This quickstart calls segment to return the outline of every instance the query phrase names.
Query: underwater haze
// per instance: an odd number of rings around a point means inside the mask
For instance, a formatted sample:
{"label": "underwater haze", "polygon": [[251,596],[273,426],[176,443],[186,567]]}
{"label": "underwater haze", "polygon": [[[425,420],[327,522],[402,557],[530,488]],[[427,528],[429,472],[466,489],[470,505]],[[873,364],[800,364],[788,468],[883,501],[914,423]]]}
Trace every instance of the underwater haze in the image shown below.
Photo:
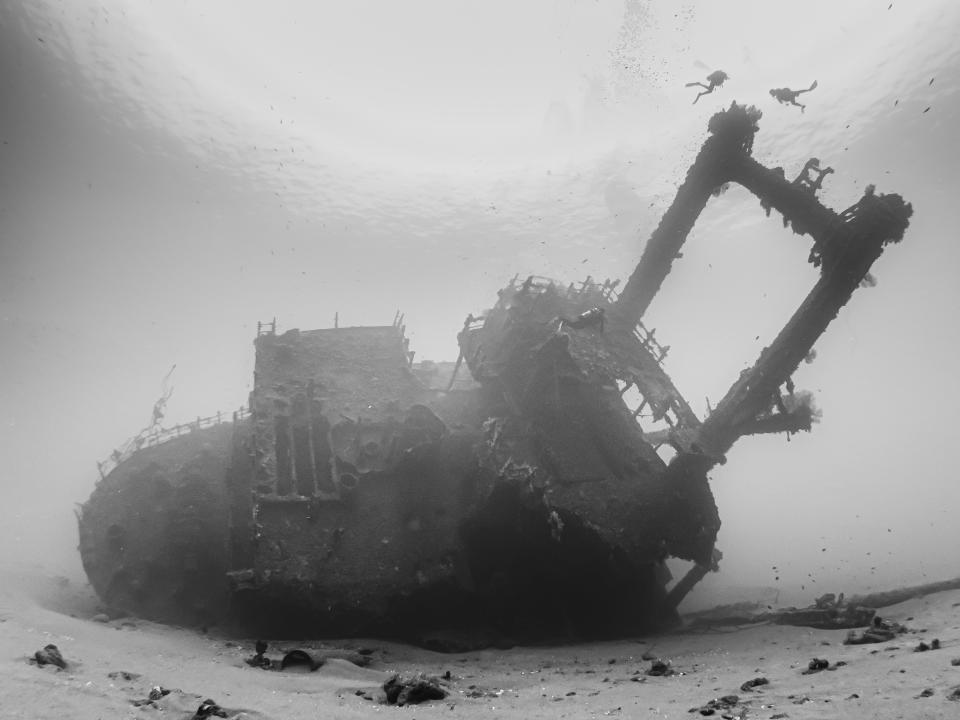
{"label": "underwater haze", "polygon": [[[816,346],[816,359],[794,375],[797,388],[813,391],[823,416],[810,434],[744,438],[710,477],[721,517],[722,570],[699,585],[689,602],[710,604],[734,588],[773,588],[800,602],[822,594],[887,588],[960,575],[960,486],[951,453],[958,445],[960,322],[960,178],[960,5],[950,0],[693,1],[533,0],[278,1],[6,0],[0,7],[0,456],[2,463],[1,558],[79,577],[74,505],[87,499],[98,477],[97,464],[148,424],[164,378],[175,364],[165,425],[237,409],[251,390],[256,323],[277,318],[279,331],[353,325],[387,325],[402,310],[417,359],[455,360],[462,319],[494,303],[497,289],[514,276],[545,275],[564,281],[628,277],[705,137],[707,120],[735,100],[762,110],[753,156],[794,176],[812,155],[834,168],[819,197],[838,212],[859,199],[868,183],[913,203],[914,214],[903,242],[888,249],[872,269],[878,284],[858,291]],[[701,417],[771,340],[818,278],[807,258],[811,241],[790,231],[736,186],[711,202],[644,320],[671,349],[665,368]],[[728,82],[692,105],[697,89],[684,87],[718,69],[729,74]],[[805,111],[775,102],[768,89],[809,87]]]}

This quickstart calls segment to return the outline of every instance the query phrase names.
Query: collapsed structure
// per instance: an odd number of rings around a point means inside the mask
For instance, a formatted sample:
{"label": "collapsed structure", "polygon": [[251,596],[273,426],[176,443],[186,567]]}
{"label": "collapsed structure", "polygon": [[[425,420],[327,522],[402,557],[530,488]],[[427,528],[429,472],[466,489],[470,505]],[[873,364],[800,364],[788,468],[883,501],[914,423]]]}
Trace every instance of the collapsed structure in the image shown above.
{"label": "collapsed structure", "polygon": [[[714,545],[720,521],[706,475],[742,435],[811,429],[812,407],[793,387],[790,377],[888,244],[902,239],[912,210],[898,195],[877,195],[871,186],[857,203],[839,214],[820,204],[807,169],[793,182],[750,157],[760,112],[734,104],[710,119],[709,136],[621,293],[614,282],[565,285],[537,276],[509,283],[484,317],[468,317],[459,335],[460,357],[448,378],[430,374],[432,363],[413,364],[400,316],[391,326],[275,332],[275,324],[258,333],[249,416],[137,450],[103,478],[80,514],[80,549],[89,578],[106,603],[160,620],[205,623],[229,621],[251,631],[307,635],[376,634],[421,639],[432,631],[486,628],[520,639],[616,635],[670,622],[681,599],[719,559]],[[821,277],[792,317],[706,418],[698,418],[662,367],[666,350],[641,321],[702,210],[717,189],[732,181],[743,185],[797,233],[814,238],[810,257]],[[693,570],[671,587],[665,559],[690,559]],[[676,454],[666,463],[656,451],[663,445]]]}

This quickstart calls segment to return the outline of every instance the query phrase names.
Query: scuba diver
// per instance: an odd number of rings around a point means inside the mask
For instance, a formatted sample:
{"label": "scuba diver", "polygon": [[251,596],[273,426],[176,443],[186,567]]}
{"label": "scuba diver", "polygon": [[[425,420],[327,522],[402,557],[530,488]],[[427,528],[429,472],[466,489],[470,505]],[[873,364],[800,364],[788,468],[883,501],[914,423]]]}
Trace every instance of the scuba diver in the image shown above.
{"label": "scuba diver", "polygon": [[778,88],[769,90],[770,95],[776,99],[780,104],[788,104],[800,107],[803,113],[805,109],[805,105],[796,102],[796,98],[802,93],[809,92],[817,88],[818,82],[814,81],[809,88],[800,90],[792,90],[788,88]]}
{"label": "scuba diver", "polygon": [[687,83],[684,87],[689,87],[698,86],[704,88],[696,97],[692,104],[697,102],[701,96],[712,93],[715,88],[722,86],[729,76],[723,71],[717,70],[706,77],[709,84],[698,82]]}
{"label": "scuba diver", "polygon": [[582,313],[572,320],[563,317],[559,318],[559,325],[560,329],[567,327],[577,329],[581,329],[593,326],[598,326],[601,333],[604,331],[605,317],[605,310],[601,307],[594,307]]}

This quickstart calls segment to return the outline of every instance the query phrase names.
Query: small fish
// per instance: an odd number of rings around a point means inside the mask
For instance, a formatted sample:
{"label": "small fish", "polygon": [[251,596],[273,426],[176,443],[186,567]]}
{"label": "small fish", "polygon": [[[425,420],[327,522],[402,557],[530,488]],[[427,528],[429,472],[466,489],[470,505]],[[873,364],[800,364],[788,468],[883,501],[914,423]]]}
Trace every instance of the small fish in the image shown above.
{"label": "small fish", "polygon": [[932,85],[934,81],[935,78],[931,78],[929,82],[928,81],[928,86]]}
{"label": "small fish", "polygon": [[897,106],[899,102],[899,99],[895,100],[894,106]]}
{"label": "small fish", "polygon": [[927,106],[929,107],[926,107],[922,114],[924,114],[928,112],[931,108],[931,106]]}
{"label": "small fish", "polygon": [[891,3],[888,7],[887,9],[890,10],[892,8],[893,4]]}

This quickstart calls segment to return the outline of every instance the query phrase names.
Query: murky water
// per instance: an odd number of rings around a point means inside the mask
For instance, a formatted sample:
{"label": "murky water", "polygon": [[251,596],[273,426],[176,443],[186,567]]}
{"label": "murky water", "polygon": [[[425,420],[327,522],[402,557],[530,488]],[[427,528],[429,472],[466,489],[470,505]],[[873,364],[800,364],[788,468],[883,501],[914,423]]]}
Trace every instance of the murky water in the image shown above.
{"label": "murky water", "polygon": [[[418,357],[453,359],[462,318],[490,303],[504,280],[531,272],[569,280],[627,276],[705,135],[708,116],[735,100],[763,109],[754,155],[793,174],[810,155],[835,168],[821,197],[837,210],[855,202],[868,182],[913,201],[915,214],[905,240],[876,264],[878,287],[859,292],[818,345],[818,358],[794,379],[817,396],[824,418],[809,436],[743,440],[713,479],[724,527],[724,573],[710,582],[776,586],[795,593],[864,589],[955,574],[953,509],[960,500],[950,461],[956,433],[951,411],[960,404],[954,358],[959,346],[956,222],[960,64],[955,40],[960,11],[950,2],[683,3],[666,10],[644,2],[406,3],[238,3],[13,2],[0,7],[0,165],[0,274],[2,450],[8,511],[5,546],[14,555],[74,563],[71,504],[87,496],[96,477],[95,461],[146,423],[162,377],[177,363],[170,420],[186,420],[242,404],[252,381],[252,339],[257,321],[277,317],[282,328],[356,324],[387,324],[401,308]],[[647,319],[672,350],[666,367],[698,412],[716,400],[789,316],[817,276],[806,260],[809,244],[764,215],[748,193],[734,189],[711,203]],[[686,84],[720,67],[731,79],[695,104]],[[775,103],[770,87],[805,87],[815,80],[805,111]]]}

